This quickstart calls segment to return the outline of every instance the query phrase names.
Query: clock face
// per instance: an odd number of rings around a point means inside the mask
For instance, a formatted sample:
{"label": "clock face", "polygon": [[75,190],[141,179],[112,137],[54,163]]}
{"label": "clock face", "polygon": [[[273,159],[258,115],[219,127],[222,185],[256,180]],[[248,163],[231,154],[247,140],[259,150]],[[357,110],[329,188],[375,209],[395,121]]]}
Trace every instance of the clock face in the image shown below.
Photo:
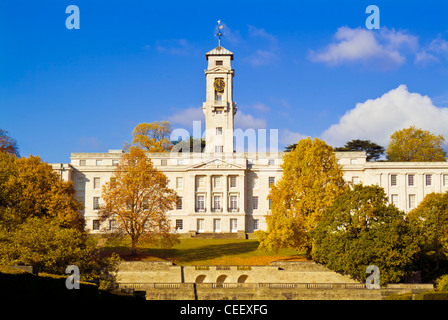
{"label": "clock face", "polygon": [[225,83],[223,79],[221,78],[216,78],[214,82],[214,89],[218,92],[223,92],[225,87]]}

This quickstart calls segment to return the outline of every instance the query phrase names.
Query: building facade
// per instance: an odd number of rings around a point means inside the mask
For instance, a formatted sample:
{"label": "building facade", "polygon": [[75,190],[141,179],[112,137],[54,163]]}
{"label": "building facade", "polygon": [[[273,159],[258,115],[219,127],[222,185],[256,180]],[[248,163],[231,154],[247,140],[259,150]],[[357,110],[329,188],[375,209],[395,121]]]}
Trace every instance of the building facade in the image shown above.
{"label": "building facade", "polygon": [[[205,71],[206,81],[206,99],[202,108],[205,115],[206,129],[205,133],[206,145],[205,152],[193,152],[147,153],[154,165],[166,175],[170,182],[170,187],[177,192],[178,198],[175,209],[166,214],[179,233],[252,233],[259,229],[266,230],[265,216],[269,211],[270,204],[267,198],[270,186],[282,177],[282,152],[235,152],[234,131],[234,117],[237,111],[236,104],[233,100],[233,83],[234,71],[231,65],[233,53],[219,46],[205,54],[209,65]],[[428,193],[448,191],[448,162],[366,162],[366,152],[337,152],[336,156],[344,171],[344,178],[350,183],[376,184],[383,187],[390,201],[403,211],[408,212],[417,206]],[[98,210],[102,202],[101,197],[102,185],[109,181],[123,153],[123,150],[110,150],[106,153],[71,153],[71,164],[53,164],[53,168],[58,172],[64,180],[72,180],[78,197],[85,205],[81,213],[85,219],[87,229],[92,232],[101,232],[113,227],[107,222],[99,222]]]}

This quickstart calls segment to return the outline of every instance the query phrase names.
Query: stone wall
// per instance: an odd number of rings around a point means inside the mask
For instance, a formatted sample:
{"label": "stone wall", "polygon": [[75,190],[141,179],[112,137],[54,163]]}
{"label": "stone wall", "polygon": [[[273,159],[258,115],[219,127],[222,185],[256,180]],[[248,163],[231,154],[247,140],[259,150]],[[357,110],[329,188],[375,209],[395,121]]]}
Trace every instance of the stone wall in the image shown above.
{"label": "stone wall", "polygon": [[125,262],[120,265],[117,280],[120,283],[215,283],[219,282],[228,283],[358,283],[349,277],[330,270],[322,266],[310,261],[303,262],[281,262],[273,264],[269,266],[176,266],[169,262]]}
{"label": "stone wall", "polygon": [[431,284],[391,284],[383,288],[370,290],[365,288],[365,284],[357,282],[344,275],[332,271],[323,266],[310,261],[302,261],[300,262],[276,262],[268,266],[176,266],[169,262],[124,262],[120,264],[117,279],[122,290],[133,291],[145,291],[147,300],[219,300],[223,299],[236,300],[380,300],[390,294],[401,293],[420,293],[434,288]]}
{"label": "stone wall", "polygon": [[148,284],[140,288],[146,290],[146,299],[149,300],[384,300],[389,294],[406,293],[418,293],[433,289],[431,285],[409,285],[389,286],[379,289],[367,289],[361,284],[320,284],[280,283],[264,284],[253,283],[251,284],[234,284],[206,283],[196,284],[190,283],[188,284]]}

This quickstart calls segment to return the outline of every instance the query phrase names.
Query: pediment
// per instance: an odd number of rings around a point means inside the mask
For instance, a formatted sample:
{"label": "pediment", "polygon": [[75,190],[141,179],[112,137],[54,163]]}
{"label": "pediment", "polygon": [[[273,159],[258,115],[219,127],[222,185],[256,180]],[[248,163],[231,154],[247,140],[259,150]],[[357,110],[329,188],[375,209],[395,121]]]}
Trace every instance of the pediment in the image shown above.
{"label": "pediment", "polygon": [[228,73],[232,71],[231,69],[226,68],[222,66],[216,66],[210,69],[206,69],[205,72],[208,73]]}
{"label": "pediment", "polygon": [[192,166],[186,169],[189,170],[236,170],[234,169],[242,170],[246,170],[245,166],[244,166],[230,162],[226,160],[215,158]]}

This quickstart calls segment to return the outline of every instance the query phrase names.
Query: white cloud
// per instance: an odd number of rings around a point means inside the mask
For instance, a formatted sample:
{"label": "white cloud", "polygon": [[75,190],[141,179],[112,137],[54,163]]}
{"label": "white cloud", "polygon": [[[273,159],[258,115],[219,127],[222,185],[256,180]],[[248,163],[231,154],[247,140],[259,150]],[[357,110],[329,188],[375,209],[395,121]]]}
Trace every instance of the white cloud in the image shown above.
{"label": "white cloud", "polygon": [[249,25],[249,32],[252,37],[257,37],[268,40],[270,42],[274,44],[278,41],[277,40],[275,36],[265,31],[265,29],[254,27],[256,26]]}
{"label": "white cloud", "polygon": [[169,40],[165,40],[157,41],[156,50],[160,52],[166,53],[174,55],[186,55],[192,52],[193,48],[191,44],[185,39],[173,39]]}
{"label": "white cloud", "polygon": [[370,140],[383,146],[387,147],[389,140],[391,134],[396,131],[413,125],[436,134],[441,134],[448,138],[448,108],[442,108],[435,106],[430,98],[417,93],[410,93],[406,85],[401,85],[395,89],[391,90],[380,97],[376,99],[370,99],[364,102],[356,104],[355,108],[350,110],[340,119],[339,123],[333,125],[324,132],[323,131],[322,137],[326,142],[335,147],[342,146],[348,141],[355,139],[361,139]]}
{"label": "white cloud", "polygon": [[201,121],[204,125],[205,121],[205,117],[203,111],[201,107],[195,108],[197,107],[191,107],[174,113],[173,115],[168,118],[168,122],[169,121],[175,124],[182,125],[188,127],[192,127],[194,121]]}
{"label": "white cloud", "polygon": [[434,39],[427,45],[420,50],[416,55],[415,62],[424,64],[430,62],[439,62],[441,57],[442,58],[448,59],[448,41],[442,39],[440,35],[435,39]]}
{"label": "white cloud", "polygon": [[256,118],[250,114],[246,114],[240,111],[238,111],[235,116],[234,121],[235,121],[234,126],[236,129],[239,128],[244,130],[249,129],[265,129],[267,125],[266,123],[266,119],[260,118]]}
{"label": "white cloud", "polygon": [[254,27],[256,26],[249,25],[249,34],[251,39],[255,41],[257,46],[262,45],[262,48],[256,50],[251,54],[244,59],[246,61],[253,66],[256,67],[270,64],[274,62],[278,59],[277,51],[277,38],[273,35],[265,31],[265,29]]}
{"label": "white cloud", "polygon": [[310,49],[309,55],[309,59],[314,62],[322,62],[332,66],[347,63],[359,62],[366,64],[372,64],[383,69],[389,69],[399,66],[404,63],[406,59],[405,55],[409,52],[414,52],[418,47],[418,38],[414,36],[401,31],[390,30],[386,28],[382,28],[377,31],[368,30],[360,28],[352,29],[348,27],[340,27],[337,31],[334,37],[335,41],[319,52]]}
{"label": "white cloud", "polygon": [[290,131],[289,129],[282,129],[284,130],[280,130],[279,137],[279,141],[281,145],[287,146],[291,144],[297,143],[299,140],[308,138],[309,136],[301,134],[302,133]]}
{"label": "white cloud", "polygon": [[257,103],[253,105],[253,108],[258,111],[261,112],[269,112],[270,110],[270,108],[264,104],[262,103]]}

